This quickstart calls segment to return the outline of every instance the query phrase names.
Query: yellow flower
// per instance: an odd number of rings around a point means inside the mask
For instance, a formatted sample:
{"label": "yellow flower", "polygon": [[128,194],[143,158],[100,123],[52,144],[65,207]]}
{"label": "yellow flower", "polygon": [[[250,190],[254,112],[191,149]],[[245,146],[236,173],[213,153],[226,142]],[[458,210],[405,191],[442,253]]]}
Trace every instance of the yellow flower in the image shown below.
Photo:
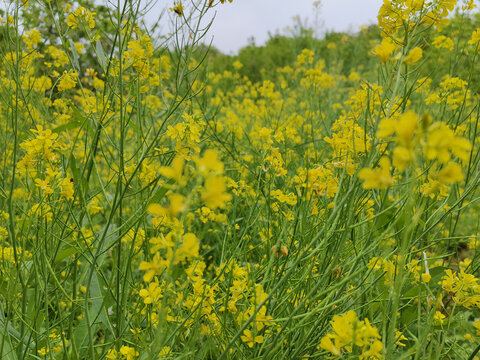
{"label": "yellow flower", "polygon": [[175,263],[178,263],[188,258],[197,258],[199,255],[199,247],[200,243],[197,237],[192,233],[188,233],[183,236],[183,243],[179,246],[175,255]]}
{"label": "yellow flower", "polygon": [[128,41],[128,50],[124,54],[127,63],[131,64],[135,69],[141,73],[144,78],[148,77],[151,68],[149,59],[153,56],[153,45],[150,37],[146,35],[142,35],[139,39]]}
{"label": "yellow flower", "polygon": [[[68,64],[69,63],[69,59],[67,54],[62,50],[52,45],[51,45],[47,48],[46,53],[48,54],[52,57],[53,61],[53,65],[56,67],[62,67]],[[52,64],[48,62],[44,63],[49,67],[53,66],[52,65]]]}
{"label": "yellow flower", "polygon": [[359,171],[358,175],[359,179],[364,181],[363,186],[364,189],[386,189],[390,187],[393,183],[393,179],[390,173],[390,160],[386,157],[382,157],[379,162],[379,167],[374,169],[368,168],[364,168]]}
{"label": "yellow flower", "polygon": [[401,342],[409,339],[403,335],[401,331],[395,330],[395,336],[396,340],[395,344],[399,346],[405,347],[407,345],[404,343]]}
{"label": "yellow flower", "polygon": [[431,279],[431,275],[428,273],[422,273],[421,278],[422,276],[422,280],[426,283],[428,283]]}
{"label": "yellow flower", "polygon": [[243,333],[244,335],[241,336],[241,340],[246,343],[250,348],[254,346],[256,342],[257,343],[263,343],[264,339],[264,337],[260,335],[256,336],[253,336],[252,332],[250,330],[246,329],[245,329]]}
{"label": "yellow flower", "polygon": [[425,157],[429,160],[435,159],[444,164],[448,163],[451,159],[451,153],[460,159],[466,161],[470,155],[471,145],[469,141],[462,137],[455,135],[454,131],[449,128],[444,122],[437,122],[430,126],[428,130],[426,142],[423,149]]}
{"label": "yellow flower", "polygon": [[183,168],[185,160],[182,158],[177,156],[172,162],[171,166],[167,167],[163,166],[158,170],[159,174],[164,176],[175,180],[180,183],[182,176],[183,172]]}
{"label": "yellow flower", "polygon": [[445,270],[446,275],[442,277],[442,281],[439,283],[445,291],[453,293],[453,300],[458,304],[467,308],[475,306],[480,308],[480,284],[477,282],[480,280],[473,275],[464,272],[462,268],[459,273],[454,273],[449,269]]}
{"label": "yellow flower", "polygon": [[393,154],[393,164],[399,171],[403,171],[412,161],[414,159],[414,155],[413,150],[402,146],[398,146],[394,149]]}
{"label": "yellow flower", "polygon": [[474,9],[478,6],[475,4],[475,0],[465,0],[463,5],[462,6],[462,11],[469,11]]}
{"label": "yellow flower", "polygon": [[394,42],[389,38],[384,38],[382,41],[381,45],[376,46],[374,50],[374,54],[378,56],[383,63],[384,63],[388,62],[391,56],[396,49],[396,46]]}
{"label": "yellow flower", "polygon": [[168,266],[169,262],[161,257],[159,253],[156,253],[153,258],[150,262],[143,261],[140,263],[139,270],[147,272],[143,275],[143,280],[148,283],[152,280],[155,275],[161,275]]}
{"label": "yellow flower", "polygon": [[154,216],[155,217],[165,216],[166,213],[164,208],[160,205],[155,203],[151,204],[150,204],[147,209],[147,213]]}
{"label": "yellow flower", "polygon": [[434,317],[434,321],[438,324],[443,324],[444,320],[447,317],[440,312],[441,311],[436,311]]}
{"label": "yellow flower", "polygon": [[78,54],[83,54],[85,50],[85,46],[81,43],[77,42],[74,43],[75,50],[76,50]]}
{"label": "yellow flower", "polygon": [[243,66],[243,65],[240,61],[236,60],[232,65],[233,66],[235,70],[240,70]]}
{"label": "yellow flower", "polygon": [[371,326],[370,322],[366,318],[362,321],[359,320],[355,311],[351,310],[341,315],[335,315],[330,323],[333,332],[328,333],[322,338],[318,347],[330,352],[335,356],[339,356],[345,352],[353,352],[354,346],[360,349],[361,352],[360,359],[380,359],[383,347],[380,336],[376,327]]}
{"label": "yellow flower", "polygon": [[462,168],[459,164],[455,163],[449,163],[444,166],[441,170],[431,176],[437,180],[444,184],[451,184],[462,181],[464,178],[464,176]]}
{"label": "yellow flower", "polygon": [[57,86],[58,91],[63,91],[71,89],[75,87],[76,85],[76,79],[77,73],[73,70],[71,70],[67,73],[65,70]]}
{"label": "yellow flower", "polygon": [[24,32],[26,33],[22,36],[22,38],[27,46],[27,47],[30,51],[35,46],[42,41],[41,39],[41,35],[39,31],[35,29],[32,30]]}
{"label": "yellow flower", "polygon": [[433,46],[440,49],[440,48],[444,48],[448,50],[453,50],[454,46],[453,40],[443,35],[441,35],[435,37],[433,42],[432,43]]}
{"label": "yellow flower", "polygon": [[73,12],[68,15],[67,20],[67,25],[73,29],[77,28],[78,27],[80,22],[83,21],[87,24],[89,28],[93,29],[95,26],[95,21],[94,17],[97,13],[92,12],[81,6]]}
{"label": "yellow flower", "polygon": [[475,320],[473,323],[473,325],[476,330],[476,335],[479,336],[480,336],[480,320]]}
{"label": "yellow flower", "polygon": [[376,135],[383,138],[388,137],[395,133],[397,126],[397,122],[395,119],[391,118],[387,118],[383,119],[379,122],[377,131]]}
{"label": "yellow flower", "polygon": [[396,127],[396,133],[398,138],[398,142],[405,145],[410,144],[414,136],[416,128],[417,130],[419,117],[416,113],[410,110],[400,116],[399,120]]}
{"label": "yellow flower", "polygon": [[215,176],[207,178],[205,182],[205,186],[202,195],[202,199],[205,203],[205,205],[211,209],[219,208],[224,209],[227,202],[231,200],[231,195],[226,192],[226,185],[224,176]]}
{"label": "yellow flower", "polygon": [[184,13],[184,8],[182,3],[180,2],[176,3],[174,3],[174,7],[170,8],[170,11],[172,11],[176,13],[179,17],[183,17]]}
{"label": "yellow flower", "polygon": [[319,348],[321,348],[331,353],[335,356],[340,356],[341,354],[340,349],[337,348],[332,341],[332,338],[329,336],[324,336],[321,340],[319,346]]}
{"label": "yellow flower", "polygon": [[150,283],[148,287],[148,289],[140,289],[139,294],[143,299],[144,304],[149,304],[156,303],[163,298],[162,288],[159,285],[158,281],[154,280],[156,281]]}
{"label": "yellow flower", "polygon": [[73,180],[72,178],[65,178],[61,180],[60,185],[60,195],[65,197],[71,200],[73,200],[74,191]]}
{"label": "yellow flower", "polygon": [[171,352],[171,348],[168,346],[164,346],[161,350],[159,354],[157,355],[161,358],[166,358],[169,356]]}
{"label": "yellow flower", "polygon": [[476,29],[472,34],[471,38],[468,43],[468,44],[472,45],[476,45],[479,50],[480,48],[480,29]]}
{"label": "yellow flower", "polygon": [[39,178],[35,179],[35,185],[45,192],[46,195],[49,195],[53,193],[54,192],[52,188],[49,185],[48,181],[47,180],[37,179]]}
{"label": "yellow flower", "polygon": [[404,59],[403,62],[408,65],[410,65],[414,64],[420,60],[423,56],[423,51],[420,47],[416,47],[411,50],[410,51]]}
{"label": "yellow flower", "polygon": [[218,154],[216,150],[209,149],[204,152],[202,159],[198,157],[194,159],[196,164],[197,170],[200,174],[204,176],[211,172],[218,173],[222,173],[224,168],[223,164],[218,157]]}
{"label": "yellow flower", "polygon": [[172,217],[174,217],[186,210],[185,198],[183,195],[179,194],[173,194],[169,196],[170,204],[168,210],[169,212]]}
{"label": "yellow flower", "polygon": [[133,347],[123,346],[120,349],[120,353],[123,355],[125,360],[134,360],[139,354]]}

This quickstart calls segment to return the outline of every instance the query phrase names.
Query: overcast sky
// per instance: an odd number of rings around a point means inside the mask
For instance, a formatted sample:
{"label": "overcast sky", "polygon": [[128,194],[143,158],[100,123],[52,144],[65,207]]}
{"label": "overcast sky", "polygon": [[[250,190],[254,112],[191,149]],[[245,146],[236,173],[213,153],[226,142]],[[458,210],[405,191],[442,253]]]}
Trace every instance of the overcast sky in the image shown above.
{"label": "overcast sky", "polygon": [[[213,38],[213,45],[225,53],[235,53],[242,47],[248,45],[248,39],[253,36],[257,45],[263,44],[268,38],[268,33],[285,33],[285,28],[294,24],[293,17],[298,15],[302,20],[308,19],[308,23],[322,30],[351,31],[357,31],[361,25],[366,25],[376,22],[377,13],[383,1],[379,0],[323,0],[318,12],[314,12],[313,0],[233,0],[233,2],[215,7],[216,15],[213,25],[209,31],[209,40]],[[161,0],[157,3],[167,3],[172,4],[174,0]],[[155,14],[157,9],[152,9]]]}
{"label": "overcast sky", "polygon": [[[217,15],[210,32],[213,37],[213,45],[224,52],[236,52],[239,48],[248,44],[248,37],[255,36],[257,46],[268,39],[268,32],[275,33],[276,31],[283,32],[286,27],[294,24],[292,18],[298,14],[302,20],[308,19],[311,25],[315,24],[315,13],[312,0],[233,0],[232,3],[216,7]],[[323,25],[323,29],[341,31],[358,30],[359,26],[374,23],[379,9],[383,1],[379,0],[323,0],[317,16],[317,24]]]}

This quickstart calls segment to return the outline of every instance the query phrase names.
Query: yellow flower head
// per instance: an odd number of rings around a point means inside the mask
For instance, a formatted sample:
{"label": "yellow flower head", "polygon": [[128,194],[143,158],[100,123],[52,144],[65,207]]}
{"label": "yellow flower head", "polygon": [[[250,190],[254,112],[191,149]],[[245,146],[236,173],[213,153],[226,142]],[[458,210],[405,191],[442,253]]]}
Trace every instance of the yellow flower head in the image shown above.
{"label": "yellow flower head", "polygon": [[381,45],[376,46],[374,50],[374,54],[378,56],[380,60],[384,63],[388,62],[391,56],[396,49],[396,46],[394,42],[389,38],[384,38],[382,41]]}
{"label": "yellow flower head", "polygon": [[393,179],[390,172],[390,160],[386,157],[382,157],[379,162],[379,167],[373,169],[369,168],[364,168],[359,171],[358,175],[359,179],[364,181],[363,186],[364,189],[386,189],[390,187],[393,183]]}
{"label": "yellow flower head", "polygon": [[423,56],[423,50],[419,47],[415,47],[406,55],[403,61],[404,63],[408,65],[412,65],[418,62]]}
{"label": "yellow flower head", "polygon": [[184,15],[184,7],[182,3],[180,2],[174,4],[174,7],[170,8],[170,11],[175,12],[179,17],[183,17]]}
{"label": "yellow flower head", "polygon": [[94,17],[97,13],[92,12],[81,6],[80,7],[68,15],[67,20],[67,25],[73,29],[77,28],[80,24],[82,22],[83,22],[92,30],[95,26],[95,21]]}

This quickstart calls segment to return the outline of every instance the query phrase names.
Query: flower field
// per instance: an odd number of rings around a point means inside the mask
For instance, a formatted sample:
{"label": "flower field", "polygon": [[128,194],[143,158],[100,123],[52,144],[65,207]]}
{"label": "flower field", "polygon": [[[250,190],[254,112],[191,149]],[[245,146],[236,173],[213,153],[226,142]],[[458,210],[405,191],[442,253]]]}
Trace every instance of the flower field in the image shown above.
{"label": "flower field", "polygon": [[163,16],[172,26],[172,31],[144,25],[145,10],[137,0],[99,5],[93,1],[7,1],[0,13],[0,359],[139,359],[480,359],[480,123],[480,14],[473,0],[385,0],[378,12],[378,23],[361,29],[357,34],[327,33],[323,39],[314,38],[312,30],[297,25],[291,36],[273,35],[265,46],[248,46],[235,55],[225,55],[207,46],[210,14],[222,7],[235,7],[231,0],[170,1]]}

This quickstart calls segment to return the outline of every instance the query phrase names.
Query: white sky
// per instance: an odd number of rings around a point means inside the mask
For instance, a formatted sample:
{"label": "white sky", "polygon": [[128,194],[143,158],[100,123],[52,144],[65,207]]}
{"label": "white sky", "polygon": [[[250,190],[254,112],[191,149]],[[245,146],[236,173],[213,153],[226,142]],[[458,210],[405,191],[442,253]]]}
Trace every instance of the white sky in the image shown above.
{"label": "white sky", "polygon": [[[210,35],[213,36],[213,45],[225,53],[236,52],[239,48],[248,44],[248,38],[254,35],[257,45],[263,44],[268,38],[268,33],[283,32],[286,27],[294,24],[293,17],[299,15],[302,20],[308,19],[310,26],[315,24],[315,14],[312,0],[233,0],[232,4],[226,4],[216,7],[217,15],[210,31]],[[367,25],[375,22],[382,0],[323,0],[317,19],[317,24],[323,25],[320,30],[334,30],[339,31],[358,30],[360,25]]]}
{"label": "white sky", "polygon": [[[253,36],[257,45],[263,44],[268,38],[268,33],[285,33],[285,28],[294,24],[293,17],[299,15],[303,23],[307,19],[310,25],[318,24],[317,28],[322,32],[326,30],[347,31],[357,31],[359,26],[375,23],[378,11],[383,1],[379,0],[323,0],[316,17],[313,4],[315,0],[233,0],[232,3],[221,4],[215,7],[216,17],[207,37],[207,41],[213,39],[213,45],[224,53],[235,53],[242,47],[248,45],[248,39]],[[160,5],[167,3],[170,7],[174,0],[160,0],[147,19],[154,19]],[[185,4],[189,0],[184,0]]]}

